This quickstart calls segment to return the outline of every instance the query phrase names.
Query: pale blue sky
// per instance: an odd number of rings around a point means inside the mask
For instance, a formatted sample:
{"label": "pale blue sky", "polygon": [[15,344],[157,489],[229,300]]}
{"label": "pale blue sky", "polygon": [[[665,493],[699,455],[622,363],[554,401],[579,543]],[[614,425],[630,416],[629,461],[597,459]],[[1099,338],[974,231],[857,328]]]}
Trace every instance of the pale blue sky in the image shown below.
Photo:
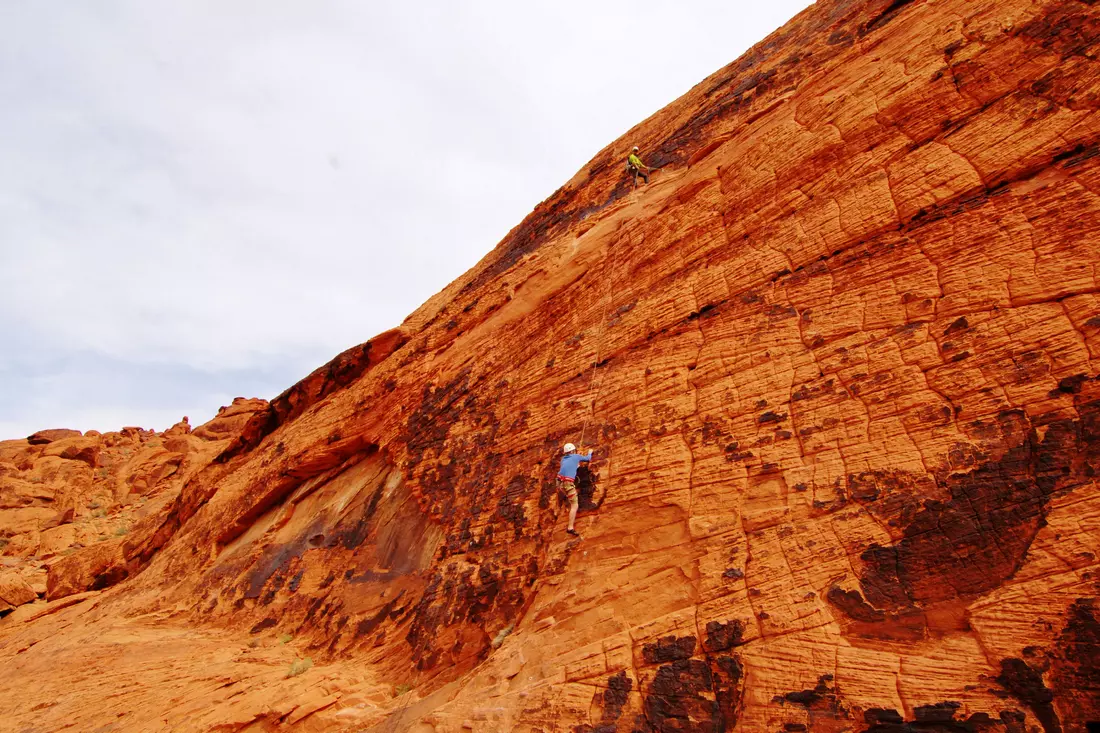
{"label": "pale blue sky", "polygon": [[85,3],[0,0],[0,345],[0,440],[51,427],[110,430],[129,424],[164,429],[187,413],[197,425],[237,395],[270,398],[337,353],[399,323],[408,313],[479,260],[539,202],[565,182],[602,147],[739,55],[810,3],[803,0],[774,0],[770,3],[622,0],[606,2],[398,1],[98,0]]}

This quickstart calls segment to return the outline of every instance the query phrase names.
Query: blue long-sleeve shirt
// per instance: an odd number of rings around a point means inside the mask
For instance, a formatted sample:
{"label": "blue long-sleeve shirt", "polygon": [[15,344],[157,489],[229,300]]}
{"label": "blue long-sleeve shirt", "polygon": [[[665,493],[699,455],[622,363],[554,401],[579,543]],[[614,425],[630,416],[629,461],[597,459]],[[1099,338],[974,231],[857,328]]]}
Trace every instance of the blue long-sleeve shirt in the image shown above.
{"label": "blue long-sleeve shirt", "polygon": [[558,475],[566,478],[575,479],[577,472],[580,463],[592,461],[592,450],[587,455],[583,455],[576,453],[569,454],[562,457]]}

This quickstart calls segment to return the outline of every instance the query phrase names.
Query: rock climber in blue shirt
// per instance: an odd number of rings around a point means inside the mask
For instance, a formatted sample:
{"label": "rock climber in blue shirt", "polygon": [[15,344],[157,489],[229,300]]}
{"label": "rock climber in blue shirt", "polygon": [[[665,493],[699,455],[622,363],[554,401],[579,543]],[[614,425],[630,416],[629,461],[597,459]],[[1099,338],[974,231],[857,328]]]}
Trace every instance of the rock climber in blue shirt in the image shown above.
{"label": "rock climber in blue shirt", "polygon": [[563,453],[557,478],[557,489],[567,497],[571,503],[567,529],[567,533],[579,537],[574,527],[575,520],[579,505],[578,495],[575,484],[577,471],[581,463],[591,462],[593,454],[591,450],[585,455],[578,454],[576,446],[571,443],[566,443],[563,448]]}

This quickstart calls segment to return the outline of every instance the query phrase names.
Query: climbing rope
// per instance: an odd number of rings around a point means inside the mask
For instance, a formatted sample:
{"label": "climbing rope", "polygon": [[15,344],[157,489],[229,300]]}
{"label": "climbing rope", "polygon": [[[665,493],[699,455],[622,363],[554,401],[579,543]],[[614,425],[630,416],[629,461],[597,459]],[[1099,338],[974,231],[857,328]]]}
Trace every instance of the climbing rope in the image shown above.
{"label": "climbing rope", "polygon": [[[613,278],[608,275],[600,326],[596,341],[595,360],[587,391],[591,393],[597,374],[600,370],[600,359],[602,351],[603,336],[606,328],[608,312],[612,291],[612,284]],[[591,400],[588,411],[583,422],[578,445],[583,447],[585,434],[589,423],[594,413],[595,404],[602,386],[603,379],[602,377]],[[610,254],[611,244],[605,252],[604,261],[606,261]]]}
{"label": "climbing rope", "polygon": [[[609,273],[607,284],[603,310],[596,345],[596,354],[593,371],[589,383],[588,391],[591,392],[597,373],[600,369],[600,359],[604,332],[607,324],[607,317],[612,291],[613,275]],[[588,411],[582,424],[582,428],[578,445],[583,447],[584,439],[588,424],[594,413],[595,404],[602,388],[603,377],[600,381],[592,398]],[[605,263],[610,254],[611,245],[609,244],[604,256]],[[650,174],[660,168],[649,168]],[[633,183],[637,186],[637,175]]]}
{"label": "climbing rope", "polygon": [[384,723],[385,729],[385,733],[395,733],[398,724],[403,722],[404,715],[412,699],[412,690],[404,692],[405,698],[404,703],[399,710],[396,715],[391,714]]}

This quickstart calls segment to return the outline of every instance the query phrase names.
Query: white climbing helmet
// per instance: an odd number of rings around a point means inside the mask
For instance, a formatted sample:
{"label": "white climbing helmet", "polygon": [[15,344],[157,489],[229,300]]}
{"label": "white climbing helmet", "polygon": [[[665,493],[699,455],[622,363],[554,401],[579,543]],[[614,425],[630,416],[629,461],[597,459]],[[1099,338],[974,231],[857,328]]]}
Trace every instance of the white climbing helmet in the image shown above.
{"label": "white climbing helmet", "polygon": [[576,447],[573,443],[566,443],[563,448],[563,453],[567,454],[575,451]]}
{"label": "white climbing helmet", "polygon": [[632,149],[633,152],[638,152],[639,150],[639,148],[636,144]]}

